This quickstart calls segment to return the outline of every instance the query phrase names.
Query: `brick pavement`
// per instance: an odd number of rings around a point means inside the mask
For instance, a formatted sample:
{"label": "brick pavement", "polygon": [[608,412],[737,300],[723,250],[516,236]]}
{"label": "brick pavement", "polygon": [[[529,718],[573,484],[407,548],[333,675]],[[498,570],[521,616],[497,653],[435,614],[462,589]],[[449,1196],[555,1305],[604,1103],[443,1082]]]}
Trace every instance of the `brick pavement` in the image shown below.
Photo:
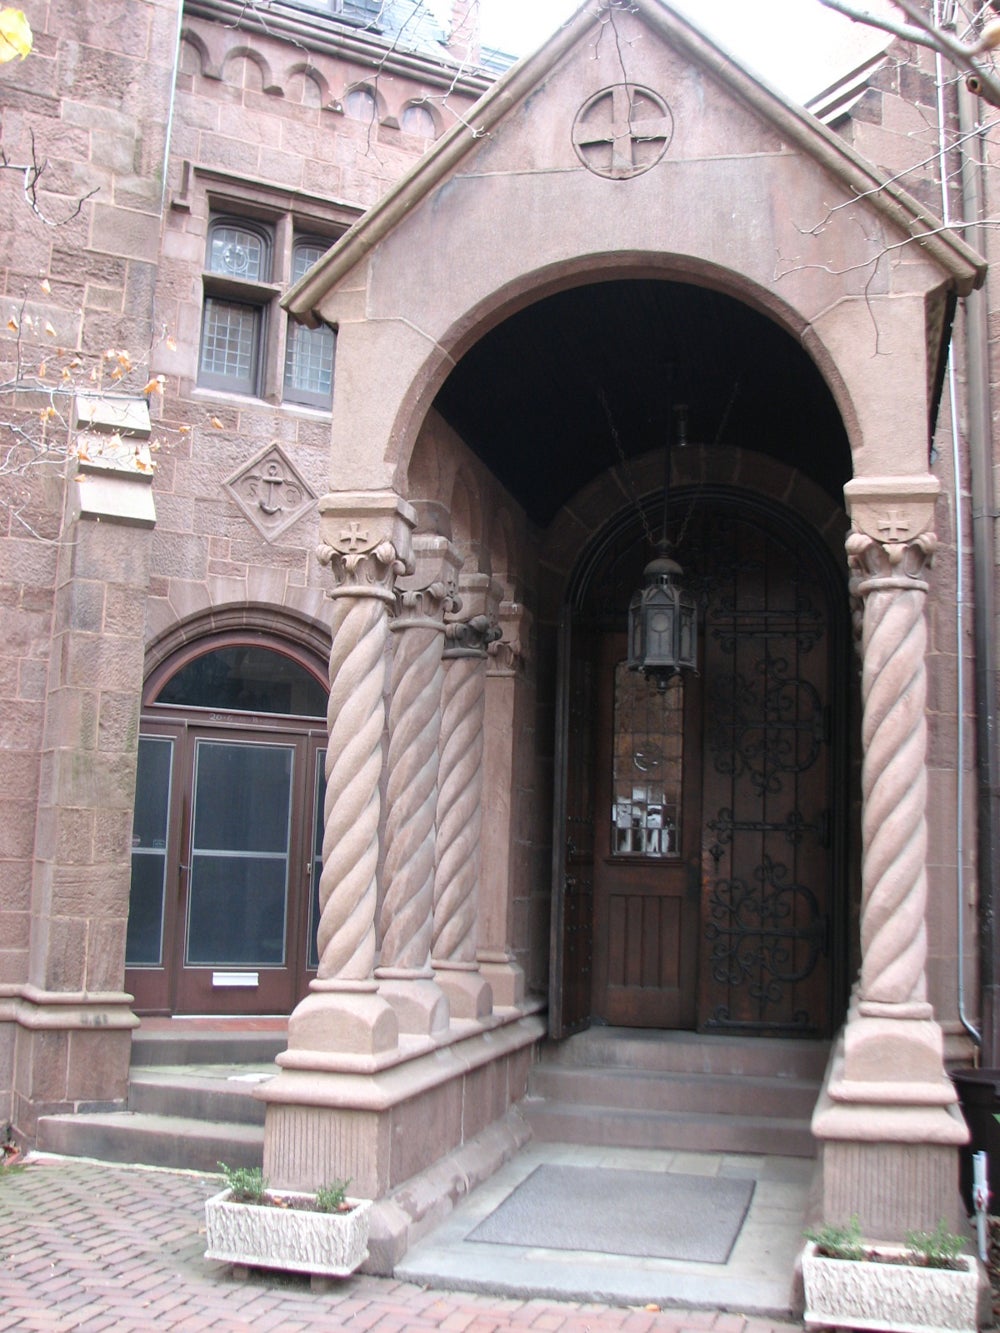
{"label": "brick pavement", "polygon": [[43,1330],[49,1333],[138,1333],[145,1330],[253,1330],[262,1333],[292,1333],[296,1330],[343,1329],[358,1333],[396,1333],[432,1329],[455,1333],[494,1333],[498,1330],[564,1333],[799,1333],[801,1326],[721,1312],[616,1308],[601,1305],[513,1299],[432,1290],[392,1279],[355,1276],[324,1292],[313,1292],[306,1277],[254,1273],[247,1281],[235,1280],[227,1266],[204,1260],[203,1200],[219,1188],[217,1179],[193,1174],[111,1166],[73,1160],[42,1158],[0,1175],[0,1330]]}

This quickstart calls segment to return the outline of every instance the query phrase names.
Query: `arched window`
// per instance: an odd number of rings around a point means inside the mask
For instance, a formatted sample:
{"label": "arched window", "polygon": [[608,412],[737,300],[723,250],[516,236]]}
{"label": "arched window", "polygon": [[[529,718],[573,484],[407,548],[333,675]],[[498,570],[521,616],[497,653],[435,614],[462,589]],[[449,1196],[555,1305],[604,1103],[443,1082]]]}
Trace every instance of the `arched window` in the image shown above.
{"label": "arched window", "polygon": [[344,111],[349,118],[370,124],[377,122],[377,104],[374,94],[366,88],[360,87],[349,90],[344,97]]}
{"label": "arched window", "polygon": [[427,138],[433,138],[436,133],[436,126],[433,114],[427,106],[419,103],[411,103],[405,107],[402,114],[401,125],[403,130],[408,133]]}

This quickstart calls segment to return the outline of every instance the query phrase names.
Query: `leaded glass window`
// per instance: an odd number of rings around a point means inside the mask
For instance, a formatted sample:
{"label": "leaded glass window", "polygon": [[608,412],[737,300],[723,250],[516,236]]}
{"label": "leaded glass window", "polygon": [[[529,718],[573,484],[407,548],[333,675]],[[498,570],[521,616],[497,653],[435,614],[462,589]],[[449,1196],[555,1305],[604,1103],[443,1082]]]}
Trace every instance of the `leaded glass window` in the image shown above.
{"label": "leaded glass window", "polygon": [[[284,384],[284,399],[288,401],[323,407],[329,406],[332,396],[335,343],[335,332],[327,327],[311,329],[289,320],[286,345]],[[296,238],[293,247],[291,280],[296,283],[321,257],[328,247],[328,243],[310,238]]]}

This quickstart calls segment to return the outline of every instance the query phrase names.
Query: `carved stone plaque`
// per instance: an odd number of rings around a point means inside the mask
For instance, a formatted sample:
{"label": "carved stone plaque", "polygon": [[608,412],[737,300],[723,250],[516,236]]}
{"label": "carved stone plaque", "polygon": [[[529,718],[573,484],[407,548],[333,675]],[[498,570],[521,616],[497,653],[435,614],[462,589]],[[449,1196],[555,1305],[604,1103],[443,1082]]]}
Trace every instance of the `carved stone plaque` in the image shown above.
{"label": "carved stone plaque", "polygon": [[273,540],[307,512],[316,500],[316,495],[294,467],[278,444],[268,446],[226,480],[225,486],[249,520],[268,541]]}
{"label": "carved stone plaque", "polygon": [[652,89],[629,83],[621,83],[603,89],[585,102],[574,120],[572,138],[577,156],[587,169],[600,176],[614,180],[630,179],[649,170],[662,159],[671,141],[674,127],[672,114],[666,102]]}

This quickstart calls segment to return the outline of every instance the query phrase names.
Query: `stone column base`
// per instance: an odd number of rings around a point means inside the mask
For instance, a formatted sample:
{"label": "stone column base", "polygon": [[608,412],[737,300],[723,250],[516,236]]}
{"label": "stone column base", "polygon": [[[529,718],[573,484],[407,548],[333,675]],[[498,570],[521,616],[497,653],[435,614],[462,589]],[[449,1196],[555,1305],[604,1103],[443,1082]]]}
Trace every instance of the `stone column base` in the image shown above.
{"label": "stone column base", "polygon": [[373,1072],[394,1062],[398,1057],[398,1024],[392,1008],[377,994],[374,982],[329,982],[316,980],[310,983],[310,993],[293,1009],[288,1026],[288,1049],[277,1057],[277,1064],[288,1069]]}
{"label": "stone column base", "polygon": [[465,966],[434,963],[436,980],[448,999],[452,1017],[456,1019],[481,1021],[489,1016],[493,1009],[493,993],[490,985],[481,974],[476,963]]}
{"label": "stone column base", "polygon": [[[958,1150],[969,1138],[949,1080],[944,1079],[940,1063],[928,1062],[927,1079],[903,1076],[890,1060],[882,1065],[871,1063],[868,1073],[883,1075],[868,1081],[845,1077],[844,1037],[835,1048],[812,1120],[812,1132],[820,1142],[820,1220],[839,1226],[856,1214],[867,1239],[902,1243],[908,1230],[933,1230],[943,1218],[949,1230],[957,1232],[964,1228],[964,1213],[958,1191]],[[934,1033],[924,1032],[915,1044],[934,1047]],[[850,1039],[852,1023],[864,1024],[870,1020],[851,1020],[846,1031]],[[870,1028],[866,1032],[874,1041],[876,1033]],[[902,1031],[897,1036],[906,1045]],[[859,1072],[857,1061],[851,1072]]]}
{"label": "stone column base", "polygon": [[437,1038],[448,1032],[450,1018],[448,998],[432,975],[415,975],[401,971],[375,969],[379,995],[390,1005],[396,1017],[400,1034]]}
{"label": "stone column base", "polygon": [[524,1000],[526,989],[524,971],[507,953],[495,953],[480,950],[478,954],[478,961],[481,974],[489,983],[492,991],[494,1008],[519,1007]]}

